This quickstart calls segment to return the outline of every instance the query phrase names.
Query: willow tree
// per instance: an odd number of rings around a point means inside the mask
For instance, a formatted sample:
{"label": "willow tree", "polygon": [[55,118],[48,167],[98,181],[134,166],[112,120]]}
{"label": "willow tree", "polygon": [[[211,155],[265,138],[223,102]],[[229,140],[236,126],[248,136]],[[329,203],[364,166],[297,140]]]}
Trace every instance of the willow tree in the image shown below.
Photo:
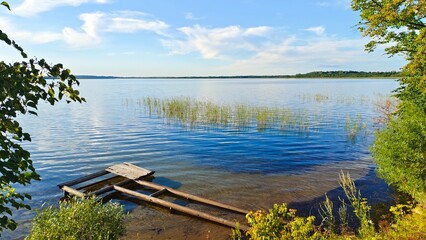
{"label": "willow tree", "polygon": [[400,86],[396,91],[396,96],[402,101],[397,112],[384,129],[378,132],[376,139],[371,149],[374,158],[377,163],[379,175],[402,191],[408,193],[420,202],[426,202],[426,18],[426,1],[422,0],[352,0],[352,9],[359,12],[361,20],[358,25],[359,29],[365,37],[370,37],[370,41],[366,46],[366,50],[372,52],[378,45],[383,45],[387,54],[392,55],[401,55],[406,58],[407,63],[402,70],[404,76],[399,80]]}
{"label": "willow tree", "polygon": [[[18,114],[24,114],[37,115],[37,107],[40,102],[44,101],[53,105],[60,100],[64,99],[68,102],[74,101],[81,102],[85,100],[79,96],[79,92],[73,88],[79,84],[75,76],[71,75],[69,69],[64,69],[62,64],[48,64],[45,60],[27,59],[27,55],[22,48],[5,33],[0,30],[0,42],[4,43],[17,50],[23,59],[19,62],[7,63],[0,61],[0,232],[6,229],[15,229],[17,224],[12,218],[13,209],[30,208],[24,201],[26,199],[31,199],[31,195],[15,191],[14,186],[30,184],[34,180],[39,180],[40,178],[36,172],[30,157],[30,153],[19,144],[24,141],[31,141],[31,137],[29,133],[24,132],[17,119]],[[5,1],[0,4],[8,8],[10,7]]]}

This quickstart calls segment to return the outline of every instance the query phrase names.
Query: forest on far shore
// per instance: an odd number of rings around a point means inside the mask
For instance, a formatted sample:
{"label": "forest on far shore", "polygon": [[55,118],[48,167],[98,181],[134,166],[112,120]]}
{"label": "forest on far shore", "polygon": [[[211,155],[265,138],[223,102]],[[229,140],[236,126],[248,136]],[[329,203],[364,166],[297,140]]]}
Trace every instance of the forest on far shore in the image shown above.
{"label": "forest on far shore", "polygon": [[219,78],[223,79],[224,78],[398,78],[402,76],[400,72],[395,71],[381,72],[350,71],[316,71],[312,72],[306,73],[301,73],[293,75],[246,75],[224,76],[192,76],[170,77],[163,77],[159,76],[151,77],[132,77],[110,76],[82,75],[76,75],[77,78],[82,79],[110,79],[114,78],[127,79],[143,78],[144,79],[198,79]]}

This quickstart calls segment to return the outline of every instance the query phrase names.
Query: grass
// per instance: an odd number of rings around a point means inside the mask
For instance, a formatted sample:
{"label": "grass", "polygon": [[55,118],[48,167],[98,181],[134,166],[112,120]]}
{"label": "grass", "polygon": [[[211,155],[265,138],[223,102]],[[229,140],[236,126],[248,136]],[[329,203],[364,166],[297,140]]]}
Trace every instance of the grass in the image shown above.
{"label": "grass", "polygon": [[[150,116],[155,116],[164,118],[167,124],[177,124],[191,128],[196,126],[213,127],[231,127],[238,131],[253,128],[260,132],[268,131],[283,134],[300,134],[308,137],[311,132],[318,132],[322,128],[327,127],[326,114],[318,112],[313,113],[303,109],[291,109],[283,107],[275,107],[255,106],[244,104],[218,104],[212,101],[206,100],[198,100],[187,97],[178,97],[162,99],[151,97],[147,97],[142,100],[137,101],[138,105],[144,107],[146,113]],[[346,114],[346,122],[344,127],[349,141],[353,143],[360,137],[364,137],[368,136],[366,120],[359,114],[355,117]],[[331,97],[327,95],[316,94],[314,98],[318,101],[325,101]]]}
{"label": "grass", "polygon": [[348,139],[353,142],[355,142],[358,135],[359,136],[367,136],[368,132],[367,131],[367,125],[360,114],[359,114],[355,117],[348,115],[346,115],[345,122],[345,129],[347,133]]}
{"label": "grass", "polygon": [[187,97],[183,97],[162,99],[147,97],[142,100],[146,113],[152,116],[158,116],[164,118],[168,124],[173,123],[191,127],[196,125],[225,127],[229,126],[239,130],[254,127],[259,131],[271,130],[273,129],[285,132],[307,133],[317,128],[318,121],[322,117],[314,115],[309,115],[306,111],[300,110],[292,110],[287,108],[273,107],[262,107],[243,104],[225,105],[220,105],[208,100],[202,101],[192,99]]}
{"label": "grass", "polygon": [[26,239],[30,240],[49,239],[86,239],[99,240],[103,239],[110,240],[117,239],[124,234],[125,230],[124,219],[124,211],[121,205],[113,203],[108,203],[104,204],[95,197],[89,197],[80,199],[76,198],[61,202],[58,207],[53,206],[49,206],[39,211],[33,221],[31,231],[29,235]]}
{"label": "grass", "polygon": [[[233,230],[231,234],[231,239],[253,239],[257,240],[266,239],[298,239],[302,240],[309,239],[313,240],[340,239],[344,240],[357,239],[367,240],[374,239],[403,239],[407,240],[416,239],[426,239],[426,206],[419,204],[397,204],[396,206],[390,207],[389,212],[394,217],[382,221],[376,228],[370,217],[370,207],[367,203],[367,199],[363,198],[360,192],[356,189],[355,184],[348,173],[341,173],[339,176],[339,184],[343,188],[348,204],[341,199],[341,204],[336,215],[339,219],[340,223],[340,229],[337,225],[336,217],[333,214],[333,203],[329,200],[327,196],[320,209],[320,214],[322,221],[320,226],[314,225],[315,216],[302,217],[298,217],[295,209],[289,209],[285,203],[280,205],[276,204],[268,211],[260,210],[253,212],[249,212],[246,216],[250,229],[243,235],[238,228]],[[359,223],[359,227],[355,229],[349,229],[347,221],[348,217],[347,213],[348,205],[350,206]]]}

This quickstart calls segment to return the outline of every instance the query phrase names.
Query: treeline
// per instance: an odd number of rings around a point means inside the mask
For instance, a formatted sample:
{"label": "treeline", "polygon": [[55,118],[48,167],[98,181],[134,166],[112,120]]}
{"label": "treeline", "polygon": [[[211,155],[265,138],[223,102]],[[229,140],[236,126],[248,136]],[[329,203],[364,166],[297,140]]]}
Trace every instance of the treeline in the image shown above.
{"label": "treeline", "polygon": [[240,78],[397,78],[401,77],[401,73],[396,71],[384,72],[375,72],[353,71],[315,71],[313,72],[296,74],[294,75],[246,75],[224,76],[194,76],[172,77],[131,77],[109,76],[81,75],[76,75],[77,78],[84,79],[112,79],[116,78],[123,79],[207,79]]}
{"label": "treeline", "polygon": [[373,72],[353,71],[315,71],[317,72],[313,72],[302,74],[297,74],[291,77],[298,78],[397,78],[401,77],[401,72],[392,71],[390,72]]}

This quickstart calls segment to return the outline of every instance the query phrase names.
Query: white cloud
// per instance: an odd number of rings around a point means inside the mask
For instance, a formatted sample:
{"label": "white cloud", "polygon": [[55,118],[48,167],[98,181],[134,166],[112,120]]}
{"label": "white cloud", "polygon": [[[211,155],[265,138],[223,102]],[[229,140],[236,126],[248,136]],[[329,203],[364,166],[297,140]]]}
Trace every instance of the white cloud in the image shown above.
{"label": "white cloud", "polygon": [[139,12],[129,12],[109,13],[96,12],[92,13],[85,13],[80,15],[80,19],[84,22],[79,31],[68,27],[63,29],[64,41],[74,48],[82,48],[96,46],[102,42],[102,33],[109,32],[133,33],[139,31],[151,31],[161,35],[164,30],[168,28],[167,24],[159,20],[144,19],[146,14]]}
{"label": "white cloud", "polygon": [[25,42],[28,43],[39,44],[43,44],[60,40],[62,39],[62,34],[56,32],[46,31],[41,31],[36,33],[24,30],[18,30],[21,29],[21,28],[13,24],[9,19],[2,17],[0,17],[0,29],[9,35],[10,38],[15,40],[21,43]]}
{"label": "white cloud", "polygon": [[294,36],[285,39],[277,43],[270,43],[260,47],[258,52],[249,58],[237,60],[229,67],[235,69],[255,69],[260,72],[267,72],[273,69],[276,73],[278,68],[284,73],[294,73],[306,71],[303,69],[321,69],[325,66],[334,66],[338,67],[351,65],[357,62],[365,62],[365,52],[363,51],[365,42],[359,39],[339,39],[332,37],[322,36],[318,36],[308,39],[301,39]]}
{"label": "white cloud", "polygon": [[323,35],[325,31],[325,28],[322,26],[318,26],[316,27],[312,27],[305,29],[305,30],[315,33],[317,35]]}
{"label": "white cloud", "polygon": [[163,34],[163,31],[169,27],[167,24],[161,21],[157,20],[150,20],[152,21],[142,19],[128,18],[118,17],[114,17],[110,19],[109,18],[110,23],[107,28],[106,31],[113,32],[124,32],[131,33],[142,30],[152,31],[158,34]]}
{"label": "white cloud", "polygon": [[369,61],[374,62],[378,58],[366,57],[364,50],[364,45],[369,39],[345,39],[326,34],[325,26],[316,26],[303,29],[315,33],[311,35],[288,35],[276,29],[266,26],[243,28],[239,26],[230,26],[219,28],[209,28],[198,25],[190,27],[184,27],[177,29],[180,34],[176,34],[172,37],[162,39],[163,46],[170,50],[170,54],[180,54],[199,53],[203,59],[213,59],[226,60],[220,71],[227,72],[253,74],[272,74],[304,72],[308,69],[316,70],[345,69],[350,69],[357,64],[362,65]]}
{"label": "white cloud", "polygon": [[12,14],[14,14],[25,17],[30,17],[36,15],[40,13],[49,11],[55,8],[65,6],[72,6],[76,7],[86,3],[93,3],[104,4],[108,2],[108,0],[24,0],[21,4],[13,8]]}
{"label": "white cloud", "polygon": [[98,45],[101,41],[99,34],[99,28],[102,23],[102,18],[106,15],[103,13],[97,12],[95,13],[90,13],[80,14],[80,18],[84,23],[81,28],[84,31],[77,31],[71,28],[67,27],[62,30],[62,33],[64,37],[64,41],[72,47],[75,48],[89,47]]}
{"label": "white cloud", "polygon": [[226,58],[226,52],[231,53],[236,49],[244,51],[253,51],[255,47],[249,40],[250,37],[257,36],[263,36],[271,30],[271,28],[264,26],[244,29],[238,26],[229,26],[221,28],[206,28],[196,24],[194,27],[182,27],[177,30],[185,36],[183,40],[174,38],[170,39],[162,39],[162,45],[169,49],[171,54],[186,54],[192,52],[198,52],[206,59],[222,59]]}
{"label": "white cloud", "polygon": [[190,20],[200,20],[204,18],[194,16],[193,13],[189,12],[185,14],[185,19]]}
{"label": "white cloud", "polygon": [[344,39],[331,35],[327,35],[324,26],[317,26],[303,29],[315,33],[310,35],[287,35],[279,30],[266,26],[243,28],[239,26],[230,26],[219,28],[208,28],[198,25],[190,27],[183,27],[178,29],[179,33],[170,38],[165,38],[161,40],[164,47],[170,50],[170,55],[182,55],[192,53],[199,53],[203,59],[213,59],[226,60],[227,66],[221,70],[225,72],[244,72],[248,74],[267,74],[283,72],[294,73],[305,71],[304,69],[325,69],[329,70],[331,66],[336,67],[351,67],[353,62],[363,65],[366,61],[364,45],[368,39]]}
{"label": "white cloud", "polygon": [[272,30],[272,28],[267,26],[262,26],[258,27],[248,28],[249,29],[245,30],[244,34],[248,36],[252,35],[255,36],[264,36],[264,35]]}

